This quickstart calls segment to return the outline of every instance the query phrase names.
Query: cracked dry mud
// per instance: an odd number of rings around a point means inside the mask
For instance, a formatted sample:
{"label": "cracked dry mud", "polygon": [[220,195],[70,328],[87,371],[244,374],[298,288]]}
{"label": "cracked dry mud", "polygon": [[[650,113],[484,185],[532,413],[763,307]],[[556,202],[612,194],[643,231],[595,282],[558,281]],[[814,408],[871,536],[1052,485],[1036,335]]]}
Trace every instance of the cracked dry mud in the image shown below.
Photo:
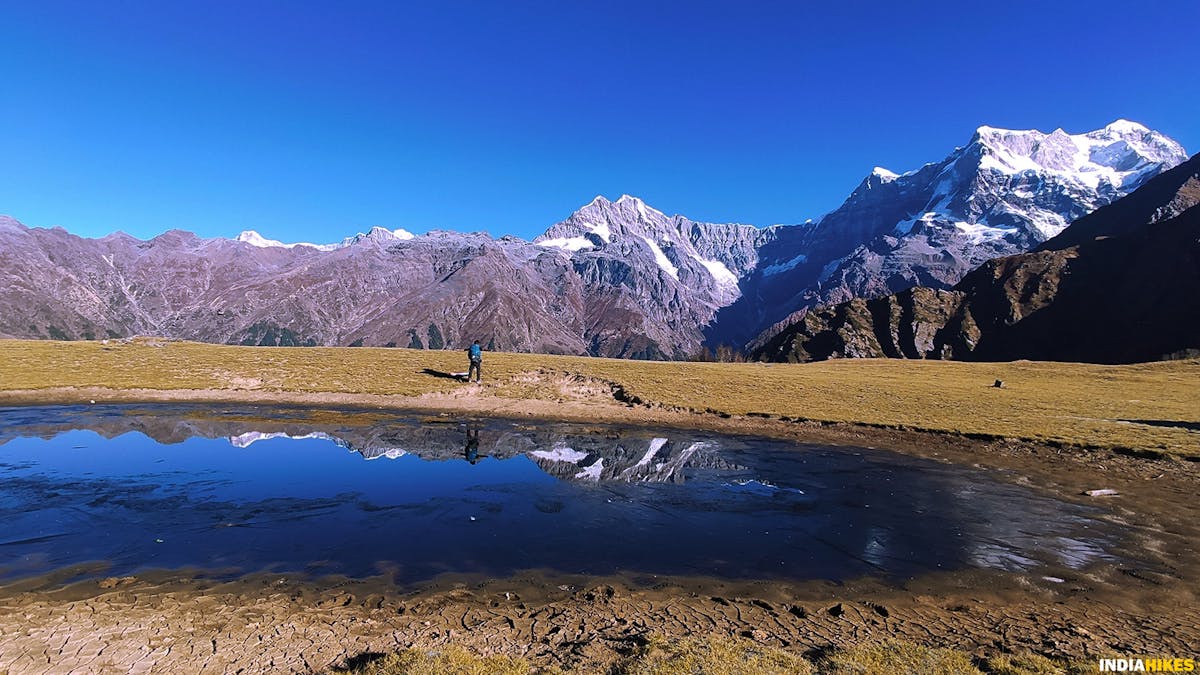
{"label": "cracked dry mud", "polygon": [[281,577],[263,577],[224,584],[136,580],[106,590],[94,581],[48,593],[19,593],[0,599],[0,671],[27,673],[88,672],[202,672],[321,671],[364,653],[459,644],[481,653],[519,654],[538,664],[592,668],[618,657],[648,635],[738,634],[763,643],[803,652],[890,636],[984,653],[1000,648],[1067,656],[1113,653],[1185,653],[1200,642],[1200,616],[1193,612],[1194,596],[1159,593],[1152,583],[1140,581],[1097,602],[1088,592],[1114,580],[1079,578],[1053,588],[1011,575],[971,573],[919,580],[900,590],[875,583],[786,585],[708,581],[639,590],[612,578],[581,587],[538,575],[474,584],[460,582],[407,594],[389,593],[379,580],[331,583],[322,588]]}

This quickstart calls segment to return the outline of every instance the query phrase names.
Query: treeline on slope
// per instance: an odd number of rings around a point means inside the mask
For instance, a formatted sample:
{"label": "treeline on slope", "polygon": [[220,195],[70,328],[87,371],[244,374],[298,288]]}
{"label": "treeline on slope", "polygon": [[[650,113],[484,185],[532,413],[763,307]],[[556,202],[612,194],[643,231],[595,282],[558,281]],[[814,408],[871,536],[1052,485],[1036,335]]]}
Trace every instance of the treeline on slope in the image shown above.
{"label": "treeline on slope", "polygon": [[1174,169],[1163,173],[1129,196],[1080,219],[1032,252],[991,260],[964,277],[951,291],[917,287],[895,294],[814,308],[751,354],[757,360],[797,362],[838,358],[886,357],[996,361],[1021,359],[1127,363],[1200,355],[1200,158],[1199,154]]}

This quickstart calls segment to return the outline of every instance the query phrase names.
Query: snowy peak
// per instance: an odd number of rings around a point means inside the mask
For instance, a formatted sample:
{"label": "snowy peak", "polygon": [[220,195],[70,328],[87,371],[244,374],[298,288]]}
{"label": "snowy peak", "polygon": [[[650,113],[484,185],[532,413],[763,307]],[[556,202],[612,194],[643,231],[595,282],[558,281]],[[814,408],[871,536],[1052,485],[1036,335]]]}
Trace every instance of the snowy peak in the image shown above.
{"label": "snowy peak", "polygon": [[379,226],[374,226],[366,233],[358,233],[354,236],[345,238],[342,242],[339,247],[347,247],[365,241],[370,241],[382,243],[387,243],[395,241],[399,241],[410,240],[414,238],[413,234],[403,229],[389,230]]}
{"label": "snowy peak", "polygon": [[237,236],[236,241],[237,241],[261,248],[294,248],[298,246],[307,247],[325,251],[332,250],[338,246],[334,245],[321,245],[305,242],[287,243],[277,240],[265,238],[256,231],[252,230],[247,230],[242,232]]}
{"label": "snowy peak", "polygon": [[624,193],[615,201],[611,201],[602,196],[598,196],[572,214],[567,219],[553,226],[534,241],[539,245],[558,248],[571,252],[601,247],[614,242],[614,234],[618,240],[628,237],[638,237],[659,240],[669,240],[674,229],[672,218],[649,206],[641,199]]}
{"label": "snowy peak", "polygon": [[322,244],[317,244],[305,242],[287,243],[278,240],[266,238],[254,230],[247,230],[240,233],[234,240],[261,248],[284,248],[307,247],[322,251],[332,251],[366,241],[386,243],[388,242],[410,240],[414,238],[413,234],[403,229],[388,230],[382,227],[377,226],[372,228],[366,233],[358,233],[354,236],[345,238],[340,243]]}
{"label": "snowy peak", "polygon": [[882,167],[875,166],[872,170],[862,181],[852,194],[861,196],[864,193],[880,188],[880,187],[894,182],[901,177],[901,176]]}
{"label": "snowy peak", "polygon": [[978,147],[981,158],[979,168],[1012,175],[1028,172],[1052,172],[1085,185],[1094,190],[1106,184],[1112,188],[1124,188],[1147,177],[1141,174],[1152,167],[1155,172],[1182,162],[1187,156],[1183,148],[1175,141],[1136,122],[1118,120],[1101,129],[1073,135],[1059,129],[1047,134],[1038,130],[1009,130],[983,126],[976,130],[970,146]]}
{"label": "snowy peak", "polygon": [[899,177],[899,175],[883,167],[876,166],[872,170],[871,175],[883,182],[890,182]]}
{"label": "snowy peak", "polygon": [[1104,129],[1105,130],[1120,134],[1145,134],[1150,133],[1150,129],[1139,123],[1132,121],[1123,119],[1119,119],[1107,125]]}
{"label": "snowy peak", "polygon": [[609,263],[600,259],[618,259],[658,277],[660,283],[678,289],[687,288],[703,297],[703,302],[718,306],[728,303],[739,294],[739,279],[757,264],[757,251],[762,232],[748,225],[702,223],[693,221],[679,215],[668,216],[636,196],[624,194],[612,202],[600,195],[534,240],[537,245],[558,250],[575,259],[577,267],[596,265],[608,270]]}

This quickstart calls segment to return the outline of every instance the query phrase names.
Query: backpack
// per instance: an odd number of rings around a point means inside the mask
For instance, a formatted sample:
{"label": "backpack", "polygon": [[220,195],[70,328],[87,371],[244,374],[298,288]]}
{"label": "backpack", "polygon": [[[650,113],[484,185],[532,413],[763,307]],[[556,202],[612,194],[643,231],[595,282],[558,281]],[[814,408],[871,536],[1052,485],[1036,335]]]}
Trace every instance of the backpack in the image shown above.
{"label": "backpack", "polygon": [[481,347],[477,344],[472,344],[469,349],[469,358],[474,361],[481,360],[482,352]]}

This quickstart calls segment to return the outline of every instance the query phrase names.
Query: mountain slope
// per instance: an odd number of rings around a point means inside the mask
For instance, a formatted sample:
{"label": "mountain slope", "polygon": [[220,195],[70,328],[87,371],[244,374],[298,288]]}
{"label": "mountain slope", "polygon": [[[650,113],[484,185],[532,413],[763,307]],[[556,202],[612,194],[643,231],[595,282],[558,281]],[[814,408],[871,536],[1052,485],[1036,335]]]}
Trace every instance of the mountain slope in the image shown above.
{"label": "mountain slope", "polygon": [[846,357],[950,358],[976,360],[1042,359],[1115,363],[1153,360],[1200,350],[1200,155],[1153,179],[1132,195],[1081,219],[1033,252],[989,261],[965,277],[952,291],[919,287],[888,296],[816,308],[767,342],[754,356],[768,360],[807,360]]}

